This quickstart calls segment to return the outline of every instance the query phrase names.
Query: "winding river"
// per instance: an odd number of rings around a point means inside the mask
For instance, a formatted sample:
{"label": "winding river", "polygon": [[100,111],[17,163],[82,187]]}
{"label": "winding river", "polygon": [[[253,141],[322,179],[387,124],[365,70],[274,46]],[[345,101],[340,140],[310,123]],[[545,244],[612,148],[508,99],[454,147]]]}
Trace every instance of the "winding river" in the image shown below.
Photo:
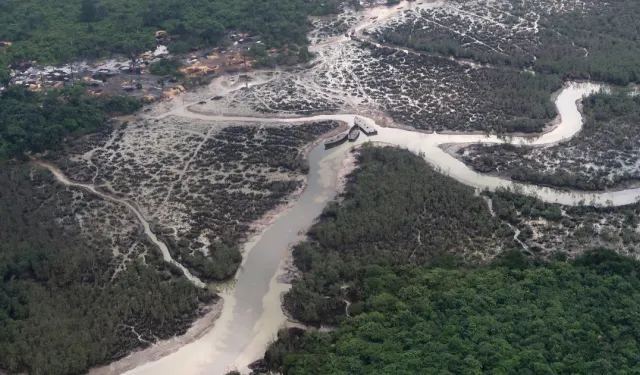
{"label": "winding river", "polygon": [[[375,127],[379,134],[369,137],[362,134],[355,143],[347,143],[327,151],[322,144],[316,147],[308,154],[310,169],[306,188],[292,207],[278,216],[273,223],[256,238],[245,246],[244,261],[236,276],[234,287],[222,293],[225,303],[220,317],[213,328],[199,339],[154,362],[149,362],[126,373],[132,375],[182,374],[222,374],[235,369],[246,371],[248,364],[261,357],[268,343],[275,338],[278,329],[288,322],[280,307],[280,297],[290,286],[276,281],[281,269],[281,262],[289,247],[304,238],[301,235],[321,213],[326,204],[335,197],[338,187],[338,176],[347,152],[354,146],[370,141],[405,148],[421,156],[439,170],[461,182],[481,190],[502,187],[516,188],[525,194],[534,195],[547,202],[558,202],[566,205],[587,204],[620,205],[634,203],[640,194],[640,189],[631,189],[613,192],[592,193],[564,191],[532,185],[519,184],[501,178],[479,174],[441,149],[440,145],[468,143],[496,143],[527,144],[540,146],[553,145],[568,140],[580,131],[583,120],[577,104],[581,98],[600,89],[601,85],[590,83],[568,83],[557,96],[555,102],[559,114],[558,125],[551,131],[535,137],[512,137],[507,139],[491,135],[478,135],[423,133],[379,126],[370,118],[363,118]],[[123,205],[137,217],[150,240],[159,248],[165,260],[179,267],[190,281],[200,288],[206,285],[172,258],[166,245],[157,239],[145,217],[131,202],[111,196],[98,190],[92,185],[73,182],[54,166],[37,160],[36,163],[50,170],[60,183],[83,189],[104,199]],[[217,116],[197,113],[181,109],[164,114],[203,120],[216,121],[282,123],[297,123],[326,120],[338,120],[352,125],[356,116],[351,114],[322,115],[300,118],[272,118]]]}
{"label": "winding river", "polygon": [[[343,158],[354,143],[347,143],[328,151],[321,145],[313,149],[309,155],[310,170],[307,187],[293,207],[278,217],[255,242],[247,246],[243,265],[236,277],[235,287],[223,295],[225,302],[222,314],[212,330],[200,339],[155,362],[148,363],[129,372],[130,375],[173,374],[221,374],[234,369],[245,370],[248,364],[261,357],[267,344],[287,321],[280,308],[280,294],[288,289],[287,285],[278,283],[276,279],[280,269],[281,260],[289,247],[301,239],[301,234],[321,212],[326,203],[333,199],[337,190],[337,178]],[[437,168],[461,182],[479,189],[494,189],[500,187],[520,188],[523,193],[537,196],[544,201],[575,205],[582,202],[621,205],[635,202],[640,189],[598,193],[569,192],[548,188],[518,184],[500,178],[478,174],[440,148],[443,144],[472,142],[551,145],[566,141],[580,131],[583,122],[577,103],[583,96],[601,89],[601,85],[589,83],[568,83],[557,96],[556,101],[560,121],[552,131],[536,137],[513,137],[509,139],[484,135],[453,135],[420,133],[394,128],[379,127],[372,119],[365,119],[376,127],[378,135],[371,137],[361,135],[355,145],[370,141],[402,147],[419,154]],[[335,120],[353,123],[355,115],[343,114],[281,119],[267,118],[213,116],[186,111],[177,111],[172,115],[212,121],[282,122],[295,123],[308,121]]]}
{"label": "winding river", "polygon": [[[640,188],[613,192],[592,193],[565,191],[538,186],[515,183],[509,180],[477,173],[443,150],[441,146],[448,144],[487,143],[531,144],[543,147],[558,144],[571,138],[581,130],[583,121],[577,102],[584,96],[601,89],[601,85],[590,83],[567,83],[554,99],[558,112],[557,127],[539,136],[502,138],[494,135],[425,133],[379,126],[373,119],[365,118],[379,132],[376,136],[366,137],[363,133],[355,143],[347,143],[327,151],[321,144],[308,154],[310,169],[306,188],[291,208],[280,214],[270,226],[245,247],[245,259],[236,276],[234,287],[222,293],[224,305],[221,315],[211,330],[197,340],[179,348],[174,352],[156,361],[146,363],[129,371],[129,375],[195,374],[221,375],[231,370],[247,371],[247,365],[262,356],[267,345],[287,320],[281,309],[280,296],[290,286],[278,282],[277,278],[281,270],[281,262],[289,247],[302,239],[301,235],[322,211],[325,205],[335,197],[338,187],[338,176],[346,154],[353,145],[371,141],[405,148],[420,155],[437,169],[463,183],[479,190],[508,187],[517,189],[525,194],[534,195],[546,202],[556,202],[567,205],[587,204],[624,205],[634,203],[640,194]],[[352,125],[356,114],[340,114],[293,118],[276,118],[220,116],[191,112],[185,105],[156,117],[175,116],[208,121],[225,121],[261,123],[297,123],[325,120],[338,120]],[[60,182],[87,190],[103,198],[124,205],[137,216],[146,234],[162,253],[166,261],[176,264],[195,285],[205,285],[173,260],[167,248],[152,232],[146,219],[132,203],[102,193],[92,186],[69,181],[58,169],[45,163],[40,163],[52,171]],[[357,26],[356,32],[362,30],[367,24]],[[336,40],[347,40],[341,36]]]}
{"label": "winding river", "polygon": [[[441,145],[452,144],[483,143],[546,146],[551,146],[568,140],[581,130],[583,123],[582,115],[578,107],[578,101],[583,97],[606,87],[602,84],[570,82],[558,93],[555,102],[558,113],[557,126],[550,131],[536,136],[502,137],[494,135],[472,134],[453,134],[425,133],[379,126],[371,118],[364,118],[377,129],[378,134],[368,140],[404,148],[421,155],[431,164],[444,173],[465,184],[481,190],[487,189],[494,190],[499,187],[507,187],[517,189],[525,194],[533,195],[546,202],[559,203],[566,205],[591,204],[613,205],[618,206],[634,203],[640,196],[640,188],[607,192],[586,192],[563,190],[512,182],[503,178],[481,174],[472,170],[462,162],[443,151]],[[344,121],[352,125],[356,116],[352,114],[333,114],[294,118],[270,118],[210,115],[182,109],[177,109],[162,116],[176,116],[202,120],[217,121],[278,123],[293,123],[328,120]]]}

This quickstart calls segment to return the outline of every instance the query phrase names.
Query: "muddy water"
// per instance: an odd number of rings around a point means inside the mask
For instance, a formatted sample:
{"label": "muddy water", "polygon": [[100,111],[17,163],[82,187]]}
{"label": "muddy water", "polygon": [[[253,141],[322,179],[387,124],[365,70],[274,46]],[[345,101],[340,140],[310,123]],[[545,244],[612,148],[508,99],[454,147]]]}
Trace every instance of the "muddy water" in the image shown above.
{"label": "muddy water", "polygon": [[[234,369],[246,372],[246,366],[252,361],[261,357],[266,347],[286,321],[280,306],[280,294],[289,287],[276,281],[281,261],[288,247],[302,239],[300,235],[321,212],[323,208],[336,194],[336,182],[341,163],[352,144],[348,143],[327,152],[322,145],[312,150],[309,156],[310,170],[308,186],[292,208],[280,215],[270,227],[255,241],[247,247],[245,260],[237,275],[235,287],[223,294],[225,305],[221,316],[212,330],[200,339],[155,362],[148,363],[129,372],[130,375],[173,374],[222,374]],[[637,194],[633,191],[593,194],[570,193],[533,186],[522,186],[503,179],[478,174],[440,148],[442,144],[479,142],[548,145],[555,144],[574,136],[582,128],[582,119],[576,103],[582,96],[598,90],[600,86],[593,84],[569,84],[557,95],[556,102],[560,118],[555,129],[538,137],[514,137],[506,140],[495,136],[457,134],[453,135],[419,133],[393,128],[383,128],[375,125],[379,134],[371,139],[362,134],[357,143],[371,141],[403,147],[419,154],[443,172],[466,184],[482,189],[494,189],[500,186],[518,187],[528,194],[534,194],[546,201],[556,201],[567,204],[576,204],[581,200],[605,203],[609,198],[614,205],[633,202]],[[177,116],[218,121],[282,123],[329,120],[340,120],[352,124],[355,116],[350,114],[316,116],[304,118],[287,119],[213,116],[181,110],[171,113]]]}
{"label": "muddy water", "polygon": [[[348,143],[326,152],[321,144],[309,154],[310,171],[307,188],[290,210],[283,214],[248,248],[243,266],[237,275],[235,287],[223,294],[225,301],[223,312],[213,329],[202,338],[155,362],[148,363],[129,372],[130,375],[172,374],[222,374],[235,368],[246,372],[247,364],[261,357],[266,346],[286,320],[280,307],[279,295],[287,290],[287,286],[276,282],[280,262],[288,247],[301,239],[298,233],[302,233],[321,212],[326,203],[335,196],[337,175],[346,152],[353,144]],[[500,178],[478,174],[440,148],[444,144],[473,142],[551,145],[567,140],[579,132],[583,123],[577,104],[582,97],[600,89],[598,84],[570,83],[555,98],[559,114],[557,125],[552,131],[536,137],[514,137],[505,139],[494,136],[480,135],[421,133],[394,128],[384,128],[367,119],[378,131],[378,135],[371,138],[361,135],[357,143],[373,141],[405,148],[422,156],[437,168],[461,182],[479,189],[494,189],[501,186],[520,189],[523,193],[537,196],[544,201],[575,205],[581,202],[620,205],[636,202],[640,189],[600,193],[567,192],[554,189],[518,184]],[[302,118],[264,118],[215,116],[191,112],[181,108],[169,113],[175,116],[216,121],[283,123],[329,120],[340,120],[352,124],[355,116],[350,114],[324,115]]]}
{"label": "muddy water", "polygon": [[[494,190],[499,187],[508,187],[517,189],[525,194],[536,196],[545,202],[555,202],[567,205],[576,205],[582,202],[587,204],[624,205],[634,203],[640,195],[640,189],[631,189],[613,192],[591,193],[568,191],[516,183],[502,178],[480,174],[472,170],[463,163],[445,152],[438,146],[446,144],[489,143],[499,144],[508,143],[519,145],[526,144],[541,146],[550,146],[568,140],[580,131],[583,125],[582,116],[578,107],[578,101],[583,97],[606,87],[593,83],[568,83],[557,95],[555,102],[559,115],[556,126],[553,130],[538,136],[502,138],[494,135],[421,133],[395,128],[381,128],[372,119],[365,119],[378,129],[378,135],[373,138],[376,142],[389,144],[408,149],[423,156],[426,160],[444,173],[465,184],[481,189]],[[282,123],[329,120],[337,120],[353,122],[354,114],[323,115],[301,118],[266,118],[215,116],[191,112],[187,108],[172,113],[173,115],[197,119],[219,121]]]}
{"label": "muddy water", "polygon": [[[296,202],[294,206],[279,216],[269,228],[263,232],[257,240],[246,249],[246,258],[236,277],[236,281],[233,289],[223,294],[225,302],[222,314],[212,330],[201,339],[183,347],[174,353],[157,361],[139,367],[126,374],[134,375],[179,374],[184,375],[207,374],[218,375],[234,369],[245,370],[248,364],[263,355],[266,346],[275,336],[278,329],[287,321],[280,306],[280,294],[286,290],[287,286],[276,281],[276,276],[282,259],[288,247],[302,239],[299,233],[305,233],[306,229],[322,211],[326,204],[335,197],[338,173],[345,154],[352,144],[346,144],[326,152],[321,144],[309,153],[310,171],[308,178],[308,186]],[[367,137],[361,136],[360,144]]]}
{"label": "muddy water", "polygon": [[[286,321],[281,309],[279,296],[289,287],[276,281],[282,257],[290,245],[302,239],[300,235],[322,211],[325,205],[335,196],[338,172],[345,154],[352,145],[348,143],[326,152],[323,146],[316,147],[309,155],[310,171],[307,188],[290,209],[281,215],[246,249],[244,262],[237,275],[234,287],[222,294],[225,302],[222,313],[212,330],[199,339],[156,361],[147,363],[128,372],[129,375],[197,374],[220,375],[234,369],[246,372],[246,365],[262,356],[269,341],[273,339],[277,331]],[[478,174],[439,147],[445,144],[478,143],[505,143],[547,146],[567,140],[579,132],[582,127],[582,119],[575,102],[583,96],[601,89],[600,85],[571,83],[565,87],[555,100],[560,116],[557,128],[538,137],[514,137],[506,140],[495,136],[458,134],[453,135],[421,133],[377,126],[372,119],[366,119],[378,129],[378,135],[369,139],[362,133],[357,143],[372,141],[406,148],[420,155],[437,168],[461,182],[479,189],[495,189],[499,187],[510,187],[519,189],[524,193],[537,196],[544,201],[573,205],[581,202],[620,205],[634,202],[640,193],[640,189],[600,193],[566,192],[548,188],[518,184],[500,178]],[[269,123],[291,123],[327,120],[341,120],[352,124],[355,116],[351,114],[324,115],[302,118],[268,118],[217,116],[191,112],[187,109],[190,104],[175,101],[169,110],[154,118],[173,116],[213,121]],[[62,182],[86,189],[105,198],[125,205],[136,214],[150,239],[161,249],[165,260],[173,262],[166,246],[154,236],[148,223],[135,207],[128,202],[104,195],[91,186],[71,183],[60,173],[56,177]],[[403,1],[400,6],[367,10],[364,21],[348,31],[359,35],[365,29],[373,27],[398,13],[398,8],[410,8],[409,2]],[[343,34],[312,48],[317,49],[348,40]],[[214,91],[220,96],[237,88],[219,86]],[[180,265],[176,263],[197,286],[202,284]],[[438,6],[441,2],[427,2],[420,6]],[[247,86],[261,85],[266,81],[254,81]],[[198,98],[191,105],[203,99]]]}

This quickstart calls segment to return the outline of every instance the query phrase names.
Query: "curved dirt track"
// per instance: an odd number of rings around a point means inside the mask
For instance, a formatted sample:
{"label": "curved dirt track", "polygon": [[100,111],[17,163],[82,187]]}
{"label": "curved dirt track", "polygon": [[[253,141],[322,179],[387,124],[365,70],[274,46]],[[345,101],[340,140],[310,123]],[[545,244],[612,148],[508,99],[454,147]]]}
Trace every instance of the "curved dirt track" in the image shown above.
{"label": "curved dirt track", "polygon": [[93,185],[74,182],[70,180],[56,167],[48,163],[41,161],[33,161],[34,164],[47,169],[52,173],[58,182],[64,185],[80,188],[104,199],[123,205],[136,216],[143,228],[145,235],[150,239],[152,243],[158,247],[163,256],[163,260],[180,268],[187,279],[191,281],[195,285],[202,288],[207,285],[191,273],[184,266],[173,259],[166,245],[161,241],[157,237],[152,231],[149,223],[137,208],[129,201],[117,198],[99,191]]}

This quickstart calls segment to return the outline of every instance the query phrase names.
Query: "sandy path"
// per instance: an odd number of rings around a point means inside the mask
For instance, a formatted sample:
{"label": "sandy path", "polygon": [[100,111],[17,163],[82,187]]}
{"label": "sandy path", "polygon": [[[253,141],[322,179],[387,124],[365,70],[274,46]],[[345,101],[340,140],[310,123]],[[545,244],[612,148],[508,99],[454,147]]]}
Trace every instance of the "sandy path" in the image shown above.
{"label": "sandy path", "polygon": [[189,270],[173,259],[166,245],[161,241],[157,237],[151,230],[149,223],[138,209],[131,203],[126,200],[117,198],[99,191],[92,185],[74,182],[70,180],[56,167],[48,163],[34,159],[32,163],[38,166],[48,169],[54,176],[58,182],[68,186],[78,187],[102,198],[122,205],[135,214],[143,228],[145,234],[161,251],[164,261],[171,263],[180,268],[189,281],[198,287],[203,288],[207,285],[198,278],[190,273]]}

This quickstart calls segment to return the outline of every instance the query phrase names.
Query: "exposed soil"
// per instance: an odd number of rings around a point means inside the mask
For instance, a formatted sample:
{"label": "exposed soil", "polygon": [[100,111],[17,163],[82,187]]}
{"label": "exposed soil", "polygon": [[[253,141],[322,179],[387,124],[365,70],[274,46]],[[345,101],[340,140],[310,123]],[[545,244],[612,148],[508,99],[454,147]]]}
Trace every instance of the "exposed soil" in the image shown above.
{"label": "exposed soil", "polygon": [[93,368],[87,373],[90,375],[119,375],[148,362],[156,360],[172,353],[188,343],[198,340],[210,330],[220,316],[222,310],[224,299],[218,299],[216,303],[207,307],[207,311],[197,320],[191,326],[186,333],[168,340],[160,341],[147,348],[132,353],[123,359],[106,366]]}

